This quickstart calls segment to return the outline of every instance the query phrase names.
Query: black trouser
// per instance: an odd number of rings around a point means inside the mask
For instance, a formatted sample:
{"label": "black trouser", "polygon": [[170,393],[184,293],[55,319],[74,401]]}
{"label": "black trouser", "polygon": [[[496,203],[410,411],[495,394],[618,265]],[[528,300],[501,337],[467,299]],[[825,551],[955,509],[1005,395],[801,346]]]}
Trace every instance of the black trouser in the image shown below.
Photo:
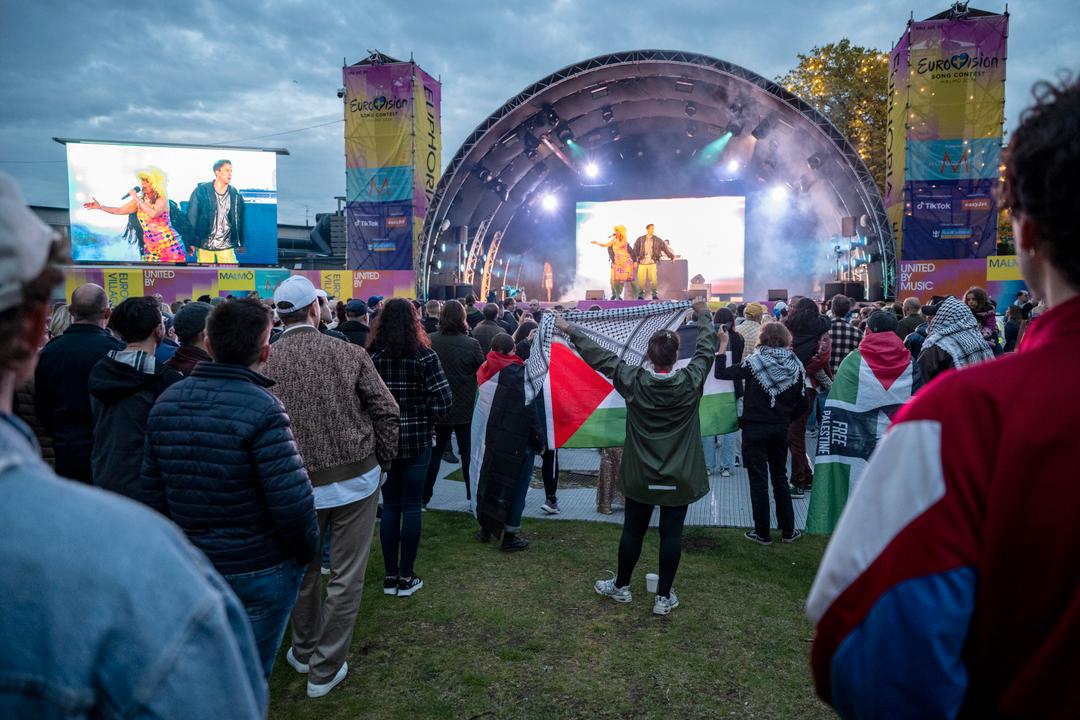
{"label": "black trouser", "polygon": [[768,485],[771,481],[778,525],[783,535],[790,536],[794,528],[794,516],[786,473],[786,464],[788,448],[788,425],[779,424],[747,423],[742,426],[742,443],[743,461],[748,473],[753,517],[755,532],[764,539],[770,539],[770,509]]}
{"label": "black trouser", "polygon": [[547,500],[552,501],[556,500],[557,487],[558,483],[558,462],[557,449],[549,449],[544,452],[542,460],[542,475],[546,498]]}
{"label": "black trouser", "polygon": [[422,499],[424,505],[429,504],[444,452],[450,442],[451,432],[456,435],[460,456],[461,464],[467,499],[471,499],[471,494],[468,475],[470,466],[471,440],[471,424],[460,424],[456,425],[435,425],[436,440],[429,464]]}
{"label": "black trouser", "polygon": [[[655,506],[641,503],[626,496],[623,527],[618,554],[618,575],[616,579],[616,587],[625,587],[629,585],[633,571],[640,556],[643,541]],[[660,539],[658,595],[668,597],[681,559],[682,532],[689,505],[673,506],[661,506],[659,526]]]}

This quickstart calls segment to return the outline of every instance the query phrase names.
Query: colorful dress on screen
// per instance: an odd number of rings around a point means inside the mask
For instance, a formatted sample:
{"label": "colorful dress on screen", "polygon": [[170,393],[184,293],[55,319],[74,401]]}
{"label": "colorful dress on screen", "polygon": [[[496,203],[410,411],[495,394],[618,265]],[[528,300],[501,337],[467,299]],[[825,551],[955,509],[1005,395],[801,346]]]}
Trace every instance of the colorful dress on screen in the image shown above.
{"label": "colorful dress on screen", "polygon": [[170,263],[183,263],[186,259],[186,254],[178,235],[171,225],[168,209],[155,217],[150,216],[139,207],[136,214],[143,233],[143,261],[147,262]]}

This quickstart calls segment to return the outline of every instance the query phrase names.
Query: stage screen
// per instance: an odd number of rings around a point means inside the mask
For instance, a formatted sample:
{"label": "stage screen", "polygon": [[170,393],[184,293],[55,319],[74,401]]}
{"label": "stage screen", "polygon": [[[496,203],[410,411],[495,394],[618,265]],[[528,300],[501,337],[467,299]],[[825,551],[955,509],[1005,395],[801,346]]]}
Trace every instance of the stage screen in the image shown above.
{"label": "stage screen", "polygon": [[[631,249],[637,238],[646,234],[646,224],[654,224],[654,235],[666,241],[677,257],[687,261],[689,279],[701,274],[713,293],[740,295],[743,291],[745,228],[745,198],[741,196],[716,196],[699,198],[642,199],[601,202],[578,202],[576,210],[577,279],[573,287],[583,297],[583,291],[602,288],[610,294],[610,264],[607,250],[590,242],[608,242],[615,226],[625,225]],[[667,262],[666,255],[661,262]]]}
{"label": "stage screen", "polygon": [[[70,221],[73,260],[82,263],[123,263],[276,265],[277,259],[276,153],[270,151],[75,142],[67,143]],[[138,186],[141,206],[128,194]],[[224,160],[230,161],[215,170],[214,166]]]}

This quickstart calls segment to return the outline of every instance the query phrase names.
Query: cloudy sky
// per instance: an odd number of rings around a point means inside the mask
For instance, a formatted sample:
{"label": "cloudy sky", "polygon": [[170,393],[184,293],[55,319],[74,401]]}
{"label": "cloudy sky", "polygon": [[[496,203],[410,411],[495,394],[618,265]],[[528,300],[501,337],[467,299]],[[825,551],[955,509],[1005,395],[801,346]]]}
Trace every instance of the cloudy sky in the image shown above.
{"label": "cloudy sky", "polygon": [[[846,36],[858,44],[887,50],[900,35],[911,12],[919,20],[948,8],[948,1],[825,0],[784,2],[566,0],[525,3],[482,2],[271,0],[256,2],[158,2],[122,3],[7,0],[0,5],[0,169],[18,177],[31,204],[66,206],[65,149],[50,139],[54,136],[157,142],[258,145],[288,148],[290,155],[279,160],[279,222],[294,223],[335,208],[334,196],[344,194],[342,105],[335,92],[341,85],[341,64],[357,62],[373,48],[402,59],[412,58],[443,82],[444,165],[473,127],[524,87],[559,68],[593,56],[621,50],[651,48],[687,50],[721,58],[771,78],[794,66],[797,53]],[[1080,70],[1080,11],[1075,0],[1022,0],[1011,5],[1006,124],[1012,128],[1034,82],[1064,68]],[[999,12],[1006,9],[1002,0],[977,0],[973,6]]]}

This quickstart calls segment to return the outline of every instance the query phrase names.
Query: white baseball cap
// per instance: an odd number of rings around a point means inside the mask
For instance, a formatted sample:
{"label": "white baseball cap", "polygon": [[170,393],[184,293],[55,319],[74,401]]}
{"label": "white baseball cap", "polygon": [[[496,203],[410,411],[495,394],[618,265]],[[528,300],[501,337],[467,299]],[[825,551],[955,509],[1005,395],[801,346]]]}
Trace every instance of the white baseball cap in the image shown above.
{"label": "white baseball cap", "polygon": [[54,234],[51,228],[40,220],[27,206],[16,181],[8,175],[0,172],[0,312],[19,306],[23,301],[23,286],[39,275],[46,264]]}
{"label": "white baseball cap", "polygon": [[301,275],[293,275],[281,282],[274,292],[273,297],[276,309],[281,313],[290,313],[304,308],[316,302],[317,296],[315,288],[309,279]]}

